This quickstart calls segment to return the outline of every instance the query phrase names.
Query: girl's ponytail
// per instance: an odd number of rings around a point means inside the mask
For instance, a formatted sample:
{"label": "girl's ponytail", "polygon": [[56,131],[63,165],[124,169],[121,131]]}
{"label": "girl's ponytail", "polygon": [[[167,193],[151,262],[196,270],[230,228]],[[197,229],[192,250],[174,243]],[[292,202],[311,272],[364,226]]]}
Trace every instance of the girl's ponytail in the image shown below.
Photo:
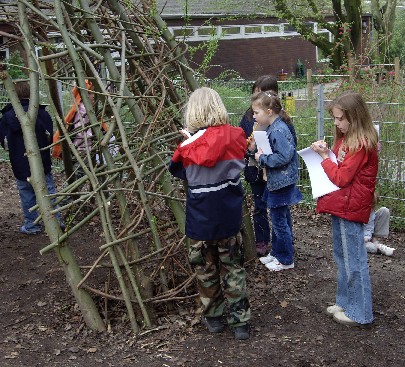
{"label": "girl's ponytail", "polygon": [[292,120],[285,110],[283,109],[281,109],[279,113],[279,115],[284,122],[288,124],[292,124]]}

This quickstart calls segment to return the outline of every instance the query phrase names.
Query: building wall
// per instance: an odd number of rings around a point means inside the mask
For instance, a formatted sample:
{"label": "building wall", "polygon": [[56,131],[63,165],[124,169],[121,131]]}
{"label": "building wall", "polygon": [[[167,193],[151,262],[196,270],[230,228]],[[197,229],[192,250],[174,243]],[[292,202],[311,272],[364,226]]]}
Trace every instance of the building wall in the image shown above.
{"label": "building wall", "polygon": [[[276,74],[282,69],[290,75],[296,73],[298,58],[303,64],[305,70],[309,68],[316,70],[320,64],[316,59],[316,46],[296,35],[287,35],[279,37],[234,39],[220,39],[216,53],[212,60],[212,65],[205,75],[210,78],[215,78],[224,71],[235,70],[242,78],[251,80],[262,74]],[[273,17],[250,19],[236,18],[238,19],[217,18],[207,19],[203,18],[177,19],[164,19],[169,26],[182,26],[215,25],[278,24],[284,21]],[[364,26],[362,36],[357,49],[357,55],[368,55],[370,47],[370,37],[372,32],[371,15],[363,15]],[[197,52],[190,62],[191,66],[195,69],[200,65],[205,55],[206,49]],[[200,43],[188,41],[189,46],[195,47]],[[327,17],[328,20],[333,21],[334,17]],[[368,63],[370,58],[365,58],[364,62]]]}
{"label": "building wall", "polygon": [[[304,65],[305,69],[310,68],[314,68],[316,64],[316,47],[309,42],[304,40],[300,37],[279,37],[247,39],[227,40],[220,40],[215,54],[210,65],[214,65],[208,71],[206,76],[210,78],[218,77],[222,72],[232,70],[236,71],[242,79],[254,80],[259,76],[265,74],[277,74],[282,70],[290,75],[296,73],[298,58]],[[200,65],[205,55],[205,51],[198,51],[191,61],[191,66]],[[197,43],[190,43],[190,46],[197,46]]]}

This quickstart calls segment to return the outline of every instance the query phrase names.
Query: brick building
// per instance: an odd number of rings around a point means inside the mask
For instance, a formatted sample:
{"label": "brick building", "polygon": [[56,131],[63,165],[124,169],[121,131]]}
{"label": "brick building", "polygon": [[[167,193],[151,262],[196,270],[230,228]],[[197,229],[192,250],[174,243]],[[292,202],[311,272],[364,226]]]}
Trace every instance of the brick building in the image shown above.
{"label": "brick building", "polygon": [[[188,7],[184,8],[185,0],[157,0],[158,10],[172,32],[179,41],[184,41],[192,48],[197,48],[203,42],[207,42],[214,34],[217,38],[217,48],[206,76],[212,78],[219,76],[224,71],[234,70],[241,78],[251,80],[262,74],[277,74],[282,71],[289,75],[297,73],[297,65],[299,59],[305,68],[315,69],[319,64],[326,61],[325,57],[319,49],[296,32],[294,28],[284,21],[260,12],[264,8],[255,5],[255,1],[249,2],[248,11],[246,3],[237,0],[219,1],[214,0],[198,1],[191,1],[187,3]],[[368,41],[371,28],[371,15],[363,15],[363,35],[359,49],[359,54],[368,46]],[[207,50],[203,48],[195,53],[190,59],[191,66],[195,68],[202,63]],[[319,29],[316,22],[307,22],[317,33],[321,33],[330,40],[334,39],[326,29]],[[247,11],[255,16],[246,15]]]}

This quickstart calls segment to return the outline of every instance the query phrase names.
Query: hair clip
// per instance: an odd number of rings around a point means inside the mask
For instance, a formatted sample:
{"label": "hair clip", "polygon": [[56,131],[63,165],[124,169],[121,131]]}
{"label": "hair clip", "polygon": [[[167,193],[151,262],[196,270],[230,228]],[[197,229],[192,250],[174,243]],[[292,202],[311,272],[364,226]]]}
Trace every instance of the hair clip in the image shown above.
{"label": "hair clip", "polygon": [[272,97],[278,96],[277,95],[275,92],[271,91],[266,91],[268,92],[264,92],[267,96],[271,98]]}

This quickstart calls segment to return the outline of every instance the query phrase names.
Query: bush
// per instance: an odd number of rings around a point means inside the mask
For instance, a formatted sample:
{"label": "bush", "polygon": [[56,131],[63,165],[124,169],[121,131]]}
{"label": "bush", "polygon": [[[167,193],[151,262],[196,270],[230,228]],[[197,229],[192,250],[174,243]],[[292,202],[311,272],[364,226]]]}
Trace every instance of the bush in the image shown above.
{"label": "bush", "polygon": [[27,78],[27,76],[24,70],[25,65],[23,59],[18,51],[15,51],[10,54],[8,59],[6,61],[6,65],[8,72],[12,79],[20,79]]}

